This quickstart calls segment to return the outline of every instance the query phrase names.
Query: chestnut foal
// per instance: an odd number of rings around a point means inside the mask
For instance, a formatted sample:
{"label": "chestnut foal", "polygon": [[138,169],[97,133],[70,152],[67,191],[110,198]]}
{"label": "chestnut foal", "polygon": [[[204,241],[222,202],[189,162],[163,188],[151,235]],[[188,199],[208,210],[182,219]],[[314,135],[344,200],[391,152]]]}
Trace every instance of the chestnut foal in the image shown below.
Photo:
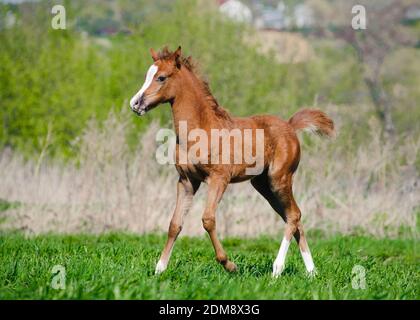
{"label": "chestnut foal", "polygon": [[[206,82],[198,76],[190,57],[183,58],[180,46],[174,53],[165,48],[157,54],[152,48],[150,51],[154,62],[147,72],[145,82],[139,91],[130,101],[131,109],[140,116],[160,104],[170,102],[177,139],[175,166],[179,174],[176,206],[169,227],[167,241],[156,267],[156,273],[162,273],[167,267],[174,244],[182,228],[183,217],[191,207],[193,197],[202,182],[208,183],[208,194],[206,206],[202,219],[204,229],[208,232],[214,248],[217,260],[229,271],[236,271],[236,265],[229,260],[216,234],[216,209],[229,183],[250,180],[254,188],[263,196],[286,223],[284,234],[278,254],[273,265],[273,276],[279,276],[284,269],[287,251],[292,237],[296,239],[307,270],[310,274],[315,274],[315,268],[301,222],[301,213],[293,196],[292,189],[293,175],[297,168],[300,158],[300,145],[295,131],[306,129],[324,136],[334,135],[334,122],[322,111],[311,109],[304,109],[298,112],[288,121],[282,120],[276,116],[268,115],[253,116],[246,118],[231,117],[218,103],[212,95]],[[188,130],[201,129],[210,136],[213,129],[238,129],[242,132],[247,129],[255,130],[260,129],[264,130],[263,153],[260,157],[263,161],[258,174],[246,174],[251,165],[247,163],[210,163],[211,161],[191,161],[183,164],[179,161],[181,153],[186,152],[191,148],[192,142],[180,136],[180,124],[183,120],[188,124]],[[209,147],[207,154],[209,160],[216,151]],[[236,152],[231,144],[232,154]],[[255,152],[256,148],[254,144],[251,149]]]}

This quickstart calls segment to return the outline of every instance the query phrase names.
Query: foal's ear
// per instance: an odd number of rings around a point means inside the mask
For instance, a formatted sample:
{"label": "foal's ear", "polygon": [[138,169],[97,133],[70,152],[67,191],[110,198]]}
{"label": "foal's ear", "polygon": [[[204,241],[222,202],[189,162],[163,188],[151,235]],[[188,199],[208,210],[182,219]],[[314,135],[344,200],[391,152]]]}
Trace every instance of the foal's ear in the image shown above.
{"label": "foal's ear", "polygon": [[159,59],[158,56],[158,55],[153,48],[150,48],[150,51],[152,58],[155,62]]}
{"label": "foal's ear", "polygon": [[180,45],[174,53],[173,52],[173,57],[175,61],[176,66],[179,70],[181,67],[181,56],[182,54],[181,47]]}

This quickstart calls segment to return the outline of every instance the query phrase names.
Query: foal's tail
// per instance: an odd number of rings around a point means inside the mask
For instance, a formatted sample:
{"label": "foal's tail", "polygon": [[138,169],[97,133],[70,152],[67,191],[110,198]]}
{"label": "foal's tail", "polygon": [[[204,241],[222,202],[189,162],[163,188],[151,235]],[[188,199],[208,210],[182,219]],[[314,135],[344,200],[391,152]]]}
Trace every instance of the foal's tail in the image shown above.
{"label": "foal's tail", "polygon": [[309,131],[318,135],[323,136],[331,137],[335,136],[334,123],[332,119],[328,117],[325,113],[317,109],[302,109],[296,113],[290,118],[289,123],[294,129],[295,131],[302,130]]}

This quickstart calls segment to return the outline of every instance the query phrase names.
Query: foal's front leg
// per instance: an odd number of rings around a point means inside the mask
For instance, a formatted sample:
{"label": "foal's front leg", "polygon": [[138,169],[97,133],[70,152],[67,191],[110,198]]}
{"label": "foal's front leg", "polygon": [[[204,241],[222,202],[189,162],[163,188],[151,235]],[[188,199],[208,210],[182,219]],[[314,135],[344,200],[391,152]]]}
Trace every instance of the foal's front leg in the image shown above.
{"label": "foal's front leg", "polygon": [[227,256],[217,236],[216,227],[216,210],[217,206],[221,199],[226,189],[228,183],[225,179],[212,177],[208,181],[208,197],[206,207],[202,219],[204,229],[208,232],[214,248],[216,256],[216,260],[223,265],[226,270],[232,272],[237,270],[236,266],[233,262],[229,261]]}
{"label": "foal's front leg", "polygon": [[168,236],[166,244],[163,250],[160,258],[156,266],[155,273],[157,274],[161,273],[166,270],[171,254],[174,244],[182,228],[184,215],[188,212],[192,204],[192,200],[194,195],[198,189],[200,184],[199,182],[192,182],[186,178],[180,178],[177,185],[177,198],[176,207],[173,214],[169,227],[168,232]]}

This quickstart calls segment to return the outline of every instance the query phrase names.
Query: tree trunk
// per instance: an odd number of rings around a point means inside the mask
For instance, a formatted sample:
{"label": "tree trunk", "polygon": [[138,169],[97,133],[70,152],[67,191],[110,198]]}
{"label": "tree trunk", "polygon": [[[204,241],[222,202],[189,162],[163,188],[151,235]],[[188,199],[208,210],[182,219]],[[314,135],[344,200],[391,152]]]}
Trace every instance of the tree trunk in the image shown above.
{"label": "tree trunk", "polygon": [[395,135],[395,128],[393,119],[392,114],[392,108],[387,94],[378,80],[373,80],[365,77],[365,82],[367,85],[377,114],[382,123],[384,131],[385,138],[393,138]]}

